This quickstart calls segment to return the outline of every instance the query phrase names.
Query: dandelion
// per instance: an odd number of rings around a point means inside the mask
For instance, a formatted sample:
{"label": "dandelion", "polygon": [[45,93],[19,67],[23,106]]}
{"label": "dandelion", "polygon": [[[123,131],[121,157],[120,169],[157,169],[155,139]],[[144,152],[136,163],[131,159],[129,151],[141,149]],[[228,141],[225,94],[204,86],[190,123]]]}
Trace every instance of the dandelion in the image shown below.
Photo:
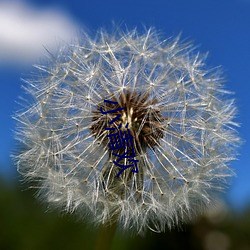
{"label": "dandelion", "polygon": [[[18,120],[19,128],[16,133],[24,149],[16,158],[18,170],[27,180],[35,181],[39,196],[50,204],[62,210],[90,218],[97,224],[116,222],[124,229],[134,229],[139,233],[148,228],[157,231],[164,231],[165,226],[170,227],[191,219],[213,203],[217,192],[223,190],[233,173],[228,165],[235,155],[235,146],[240,142],[234,127],[238,125],[233,121],[236,111],[234,103],[227,91],[223,90],[223,81],[218,70],[207,70],[204,64],[205,57],[196,52],[191,43],[180,43],[179,38],[162,40],[154,29],[148,29],[143,35],[135,30],[123,32],[119,31],[112,34],[101,30],[94,40],[84,33],[80,41],[63,49],[44,66],[38,64],[39,76],[31,80],[26,80],[25,88],[32,100],[14,117]],[[112,151],[108,146],[114,129],[120,128],[124,133],[126,125],[133,137],[133,142],[138,171],[127,168],[117,177],[121,168],[113,162],[118,160],[118,155],[125,155],[126,148],[119,148]],[[119,163],[127,166],[129,158],[124,157]]]}

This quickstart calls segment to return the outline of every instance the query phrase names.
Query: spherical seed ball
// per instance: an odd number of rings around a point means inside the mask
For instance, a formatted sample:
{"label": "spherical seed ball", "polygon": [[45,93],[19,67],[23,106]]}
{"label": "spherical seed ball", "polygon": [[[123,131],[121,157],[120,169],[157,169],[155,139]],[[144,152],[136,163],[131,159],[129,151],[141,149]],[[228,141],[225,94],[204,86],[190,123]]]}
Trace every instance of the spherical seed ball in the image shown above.
{"label": "spherical seed ball", "polygon": [[[182,44],[178,38],[162,40],[155,30],[150,29],[141,35],[136,30],[111,34],[105,31],[100,31],[94,40],[84,34],[79,43],[71,45],[64,49],[45,66],[37,66],[40,73],[34,80],[27,80],[26,89],[33,101],[15,116],[19,123],[18,137],[24,149],[16,158],[19,172],[29,180],[36,180],[38,193],[43,200],[64,210],[85,215],[97,223],[110,223],[117,219],[121,228],[127,229],[134,228],[138,233],[148,228],[162,232],[166,225],[170,227],[193,217],[213,202],[215,191],[222,190],[232,174],[228,164],[235,156],[235,147],[240,140],[234,128],[237,124],[233,121],[235,114],[234,102],[222,87],[222,80],[217,70],[206,70],[203,56],[193,50],[192,44]],[[111,148],[111,139],[118,130],[124,147]],[[130,131],[130,139],[125,141],[125,135]]]}

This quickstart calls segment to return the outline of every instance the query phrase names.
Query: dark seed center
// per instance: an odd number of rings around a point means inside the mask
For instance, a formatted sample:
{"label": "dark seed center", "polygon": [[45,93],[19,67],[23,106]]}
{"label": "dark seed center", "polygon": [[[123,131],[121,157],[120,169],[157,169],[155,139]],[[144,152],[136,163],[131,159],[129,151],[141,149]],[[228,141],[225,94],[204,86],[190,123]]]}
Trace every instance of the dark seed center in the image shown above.
{"label": "dark seed center", "polygon": [[[152,149],[159,144],[159,140],[163,137],[164,123],[165,118],[161,115],[159,108],[155,108],[158,101],[155,99],[150,98],[148,93],[139,93],[127,91],[128,92],[122,93],[118,97],[114,96],[110,97],[110,101],[119,103],[117,104],[104,102],[97,104],[97,110],[93,112],[92,125],[90,129],[92,133],[103,146],[107,146],[108,140],[107,135],[117,132],[119,125],[121,124],[120,129],[124,131],[128,128],[133,137],[135,149],[137,154],[140,154],[148,148]],[[100,110],[101,107],[106,112],[121,108],[125,109],[103,114]],[[111,125],[110,122],[117,117],[120,116]],[[115,128],[116,130],[106,130],[106,128]]]}

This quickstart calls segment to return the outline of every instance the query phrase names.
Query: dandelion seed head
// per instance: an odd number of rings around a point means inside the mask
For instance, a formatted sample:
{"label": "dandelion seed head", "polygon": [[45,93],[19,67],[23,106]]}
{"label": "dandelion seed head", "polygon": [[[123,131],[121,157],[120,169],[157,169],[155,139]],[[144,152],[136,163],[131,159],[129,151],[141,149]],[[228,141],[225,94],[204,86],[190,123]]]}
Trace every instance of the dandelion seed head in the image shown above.
{"label": "dandelion seed head", "polygon": [[[94,40],[84,33],[79,42],[66,47],[45,66],[38,64],[39,75],[34,79],[26,81],[25,89],[32,98],[31,102],[15,116],[19,125],[17,132],[18,138],[24,149],[16,158],[18,170],[27,180],[36,180],[39,197],[66,212],[78,212],[82,215],[86,215],[97,223],[106,223],[114,219],[118,220],[120,227],[126,229],[134,228],[139,233],[149,228],[155,231],[164,231],[166,226],[171,227],[192,218],[213,203],[215,193],[224,189],[228,179],[233,173],[228,164],[235,156],[235,149],[239,141],[234,120],[236,110],[235,105],[228,92],[223,89],[222,78],[217,70],[207,70],[204,61],[205,57],[194,50],[191,44],[180,43],[179,38],[173,39],[161,40],[160,35],[152,28],[141,34],[135,30],[111,34],[102,30]],[[120,123],[123,132],[127,124],[133,138],[135,152],[138,163],[138,173],[134,173],[128,168],[117,178],[119,169],[113,162],[117,157],[112,154],[124,154],[124,149],[117,149],[112,152],[108,146],[110,131],[105,128],[117,129]],[[117,109],[117,112],[102,114],[101,108],[106,111]],[[104,103],[105,99],[115,103]],[[110,124],[116,116],[120,117]]]}

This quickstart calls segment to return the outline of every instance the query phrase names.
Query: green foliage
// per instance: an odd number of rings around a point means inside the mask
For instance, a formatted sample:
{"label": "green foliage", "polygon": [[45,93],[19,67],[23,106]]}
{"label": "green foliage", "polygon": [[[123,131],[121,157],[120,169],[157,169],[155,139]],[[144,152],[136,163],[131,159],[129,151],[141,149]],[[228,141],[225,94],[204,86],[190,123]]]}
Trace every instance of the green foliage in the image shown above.
{"label": "green foliage", "polygon": [[[60,249],[64,250],[81,249],[92,250],[94,247],[97,233],[97,229],[76,220],[75,216],[69,215],[59,216],[57,212],[45,211],[46,209],[33,197],[35,193],[19,183],[11,186],[0,182],[0,250],[52,250]],[[185,225],[180,229],[175,229],[159,234],[148,231],[144,237],[128,235],[117,231],[112,246],[112,250],[139,250],[162,249],[181,250],[185,249],[198,250],[246,250],[250,249],[250,208],[241,214],[232,214],[226,215],[222,220],[212,220],[206,217],[201,218],[193,224]],[[21,191],[17,186],[22,187]]]}

